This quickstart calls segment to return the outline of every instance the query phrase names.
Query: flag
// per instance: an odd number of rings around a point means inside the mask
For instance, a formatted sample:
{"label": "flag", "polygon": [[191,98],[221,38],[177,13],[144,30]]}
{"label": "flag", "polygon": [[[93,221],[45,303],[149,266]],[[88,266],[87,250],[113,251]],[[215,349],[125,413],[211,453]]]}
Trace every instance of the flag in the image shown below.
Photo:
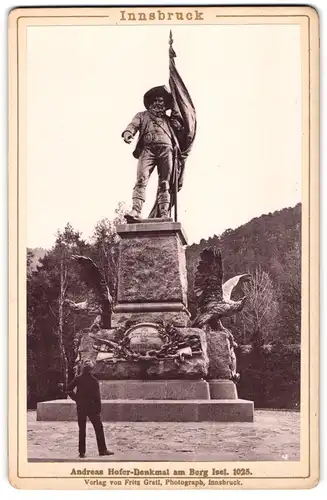
{"label": "flag", "polygon": [[[170,209],[175,206],[175,221],[177,221],[177,193],[182,187],[183,183],[186,160],[190,152],[195,138],[197,125],[195,108],[189,93],[176,67],[175,60],[176,54],[172,46],[173,40],[171,31],[170,30],[169,47],[169,85],[171,94],[173,98],[173,103],[171,113],[171,122],[175,119],[182,124],[181,130],[173,129],[173,135],[175,140],[174,155],[174,165],[170,188],[171,196]],[[149,216],[151,218],[159,216],[157,200]]]}
{"label": "flag", "polygon": [[180,158],[177,178],[178,180],[178,191],[182,187],[184,175],[185,162],[191,150],[195,138],[197,122],[196,121],[196,111],[189,93],[176,67],[175,60],[176,54],[172,46],[172,34],[170,31],[169,64],[169,84],[173,99],[173,105],[172,114],[178,117],[183,124],[183,128],[181,132],[177,131],[176,132],[180,154]]}

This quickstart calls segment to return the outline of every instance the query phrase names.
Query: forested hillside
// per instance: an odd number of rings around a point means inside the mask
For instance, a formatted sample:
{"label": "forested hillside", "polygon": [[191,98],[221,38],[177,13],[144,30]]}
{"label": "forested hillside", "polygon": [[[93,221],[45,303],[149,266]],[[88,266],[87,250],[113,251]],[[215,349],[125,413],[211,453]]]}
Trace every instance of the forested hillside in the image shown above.
{"label": "forested hillside", "polygon": [[[193,286],[193,278],[199,255],[204,248],[210,246],[218,246],[222,250],[225,274],[224,279],[226,280],[235,275],[245,273],[251,274],[257,282],[256,290],[249,290],[258,294],[256,302],[266,294],[269,298],[269,303],[262,303],[262,308],[267,307],[266,315],[261,319],[260,330],[257,334],[263,336],[266,342],[278,338],[287,344],[300,343],[301,273],[301,205],[297,204],[294,208],[288,208],[253,219],[245,225],[233,230],[229,229],[219,236],[215,235],[207,240],[202,239],[199,243],[189,246],[186,251],[189,287],[189,299],[191,311],[194,307]],[[233,332],[241,343],[246,343],[251,340],[251,326],[246,318],[250,315],[254,316],[257,312],[261,317],[263,310],[253,310],[255,296],[250,298],[243,314],[236,318],[237,325],[234,325]]]}

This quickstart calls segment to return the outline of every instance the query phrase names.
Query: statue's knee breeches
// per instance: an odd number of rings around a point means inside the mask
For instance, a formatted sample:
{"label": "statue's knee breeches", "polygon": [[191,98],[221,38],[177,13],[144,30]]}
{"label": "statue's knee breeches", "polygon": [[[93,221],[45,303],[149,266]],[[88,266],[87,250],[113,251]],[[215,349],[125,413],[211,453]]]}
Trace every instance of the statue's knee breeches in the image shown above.
{"label": "statue's knee breeches", "polygon": [[169,182],[170,180],[173,169],[173,151],[171,147],[167,146],[161,146],[158,152],[158,156],[157,160],[159,179],[159,183],[165,181]]}
{"label": "statue's knee breeches", "polygon": [[137,198],[145,202],[145,191],[151,174],[153,170],[155,165],[154,160],[150,155],[147,155],[145,151],[140,158],[138,163],[137,172],[137,177],[135,185],[133,191],[133,198]]}

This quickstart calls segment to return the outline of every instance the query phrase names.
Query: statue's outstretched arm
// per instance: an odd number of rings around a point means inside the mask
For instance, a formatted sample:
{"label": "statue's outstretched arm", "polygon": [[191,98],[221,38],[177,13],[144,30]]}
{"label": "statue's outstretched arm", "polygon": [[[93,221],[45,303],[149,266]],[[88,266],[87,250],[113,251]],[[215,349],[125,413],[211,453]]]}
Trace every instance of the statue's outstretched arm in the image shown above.
{"label": "statue's outstretched arm", "polygon": [[137,113],[133,118],[131,122],[129,123],[125,129],[122,134],[122,138],[123,137],[125,141],[125,136],[134,137],[136,133],[140,130],[141,122],[141,113]]}

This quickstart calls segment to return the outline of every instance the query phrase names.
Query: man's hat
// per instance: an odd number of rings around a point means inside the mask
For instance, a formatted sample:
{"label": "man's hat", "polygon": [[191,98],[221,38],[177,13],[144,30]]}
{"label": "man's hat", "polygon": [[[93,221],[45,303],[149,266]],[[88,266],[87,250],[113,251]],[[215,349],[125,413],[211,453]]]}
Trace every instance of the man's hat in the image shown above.
{"label": "man's hat", "polygon": [[152,88],[145,93],[143,99],[144,104],[147,109],[149,109],[149,107],[157,97],[163,97],[165,103],[166,109],[171,109],[172,107],[173,102],[171,93],[168,90],[165,86],[158,86]]}
{"label": "man's hat", "polygon": [[94,363],[90,360],[85,360],[83,364],[83,372],[90,372],[92,371],[94,367]]}

